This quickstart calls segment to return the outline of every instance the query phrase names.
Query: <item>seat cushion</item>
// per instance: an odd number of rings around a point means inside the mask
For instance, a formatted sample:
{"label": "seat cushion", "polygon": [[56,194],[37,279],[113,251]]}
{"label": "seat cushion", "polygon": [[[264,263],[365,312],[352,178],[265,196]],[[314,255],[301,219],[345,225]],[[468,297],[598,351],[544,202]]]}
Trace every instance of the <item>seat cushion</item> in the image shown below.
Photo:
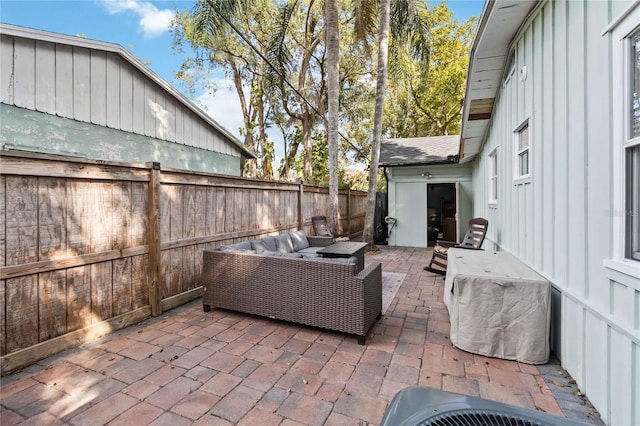
{"label": "seat cushion", "polygon": [[300,253],[304,255],[308,255],[319,256],[317,253],[317,251],[322,249],[325,247],[319,246],[310,246],[308,247],[298,251]]}
{"label": "seat cushion", "polygon": [[442,254],[447,254],[448,248],[446,247],[444,247],[437,245],[434,248],[434,252],[436,252]]}

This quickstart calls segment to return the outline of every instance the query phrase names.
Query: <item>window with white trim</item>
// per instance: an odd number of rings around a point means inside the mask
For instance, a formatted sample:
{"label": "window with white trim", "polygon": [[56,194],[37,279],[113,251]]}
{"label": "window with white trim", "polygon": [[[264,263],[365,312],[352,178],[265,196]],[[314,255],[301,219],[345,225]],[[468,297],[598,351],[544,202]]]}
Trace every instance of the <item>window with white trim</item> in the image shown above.
{"label": "window with white trim", "polygon": [[529,159],[530,158],[529,151],[530,146],[529,141],[530,141],[529,132],[529,122],[527,118],[515,131],[514,134],[514,151],[515,155],[514,158],[515,162],[514,167],[514,178],[517,179],[528,177],[530,168]]}
{"label": "window with white trim", "polygon": [[497,204],[497,146],[488,155],[488,160],[489,182],[489,204]]}
{"label": "window with white trim", "polygon": [[624,144],[625,170],[625,211],[626,215],[625,226],[626,230],[625,257],[631,259],[640,260],[640,27],[629,36],[629,47],[628,51],[630,68],[627,94],[628,98],[627,103],[629,112],[627,117],[629,124]]}

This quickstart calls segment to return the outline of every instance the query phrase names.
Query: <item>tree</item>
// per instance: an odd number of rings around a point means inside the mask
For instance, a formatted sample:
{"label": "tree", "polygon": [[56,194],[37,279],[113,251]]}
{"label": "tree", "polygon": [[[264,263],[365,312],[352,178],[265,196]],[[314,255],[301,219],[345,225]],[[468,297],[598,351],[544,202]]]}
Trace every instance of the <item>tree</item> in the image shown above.
{"label": "tree", "polygon": [[191,12],[185,11],[177,13],[172,25],[174,40],[174,49],[180,49],[187,43],[196,53],[197,57],[186,60],[177,76],[191,91],[201,85],[211,68],[221,68],[232,81],[240,102],[244,126],[241,132],[244,136],[244,144],[258,154],[259,165],[249,161],[248,175],[270,179],[273,175],[271,161],[273,154],[273,144],[266,139],[266,116],[268,108],[264,94],[265,90],[264,72],[265,64],[260,51],[255,53],[230,25],[239,28],[261,48],[263,54],[270,32],[261,23],[274,12],[272,2],[263,0],[254,2],[221,0],[199,0]]}
{"label": "tree", "polygon": [[329,152],[329,216],[328,220],[330,228],[334,234],[338,234],[338,154],[339,136],[338,127],[339,91],[339,30],[338,7],[337,0],[325,0],[325,12],[326,26],[325,30],[326,40],[327,62],[327,96],[328,100],[327,123],[327,136]]}
{"label": "tree", "polygon": [[373,246],[373,227],[375,211],[375,206],[380,146],[382,135],[382,123],[387,72],[390,19],[391,0],[380,0],[380,17],[378,43],[378,59],[376,85],[376,94],[373,137],[371,151],[371,160],[369,166],[369,182],[367,194],[367,203],[365,217],[365,223],[362,240]]}
{"label": "tree", "polygon": [[475,28],[475,16],[460,25],[445,3],[439,3],[426,11],[425,18],[430,30],[431,53],[429,59],[428,74],[407,54],[398,54],[398,60],[392,66],[395,77],[392,81],[390,91],[393,95],[389,99],[386,107],[390,113],[386,115],[386,127],[392,137],[409,137],[447,135],[459,133],[469,51]]}
{"label": "tree", "polygon": [[373,246],[373,225],[374,221],[380,147],[382,135],[382,126],[387,74],[388,55],[390,50],[389,37],[390,30],[393,36],[392,48],[394,53],[394,58],[398,57],[397,52],[405,51],[426,74],[428,65],[429,53],[428,28],[421,10],[415,2],[410,0],[404,1],[397,1],[393,3],[394,9],[391,14],[391,0],[380,0],[380,20],[379,24],[377,78],[373,138],[371,150],[371,158],[369,166],[369,182],[363,235],[362,240]]}

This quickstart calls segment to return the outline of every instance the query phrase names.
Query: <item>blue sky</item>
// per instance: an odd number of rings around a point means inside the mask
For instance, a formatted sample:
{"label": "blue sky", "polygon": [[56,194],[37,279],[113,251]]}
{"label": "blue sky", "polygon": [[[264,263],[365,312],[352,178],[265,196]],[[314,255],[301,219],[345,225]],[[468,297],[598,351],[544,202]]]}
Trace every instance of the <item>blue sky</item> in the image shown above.
{"label": "blue sky", "polygon": [[[170,0],[166,1],[116,0],[0,0],[0,22],[70,35],[83,35],[88,38],[122,45],[144,62],[150,62],[149,67],[157,74],[176,87],[174,76],[183,59],[172,52],[172,37],[168,30],[170,21],[176,9],[182,10],[192,8],[194,1]],[[223,75],[214,75],[218,91],[215,95],[203,94],[196,99],[214,119],[229,129],[234,135],[239,135],[238,127],[243,125],[239,105],[235,93],[229,90],[230,83],[224,80]],[[446,3],[460,21],[481,13],[484,0],[450,0]],[[215,101],[223,97],[225,102]]]}

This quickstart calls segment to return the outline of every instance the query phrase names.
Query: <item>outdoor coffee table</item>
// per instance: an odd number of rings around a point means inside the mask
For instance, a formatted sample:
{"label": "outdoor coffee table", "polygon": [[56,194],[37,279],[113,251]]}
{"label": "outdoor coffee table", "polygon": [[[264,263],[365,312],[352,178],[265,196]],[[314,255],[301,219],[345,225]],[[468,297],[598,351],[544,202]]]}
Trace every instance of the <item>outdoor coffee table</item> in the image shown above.
{"label": "outdoor coffee table", "polygon": [[317,251],[322,257],[331,258],[348,258],[354,255],[357,259],[357,270],[358,272],[364,269],[364,253],[367,243],[346,241],[344,242],[337,242],[329,246],[323,248]]}

